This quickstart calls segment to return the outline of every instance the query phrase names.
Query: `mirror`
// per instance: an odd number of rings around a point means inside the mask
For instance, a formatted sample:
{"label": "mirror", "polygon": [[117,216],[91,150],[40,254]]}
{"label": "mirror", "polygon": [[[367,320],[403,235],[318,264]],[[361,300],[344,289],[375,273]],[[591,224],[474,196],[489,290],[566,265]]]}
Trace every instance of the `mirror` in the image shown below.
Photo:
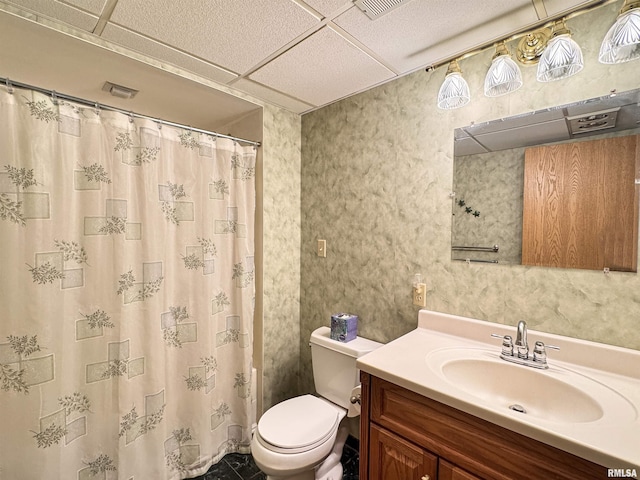
{"label": "mirror", "polygon": [[454,131],[454,168],[452,196],[452,260],[507,264],[522,264],[524,164],[525,150],[532,146],[575,142],[640,134],[640,89],[636,89],[524,114],[459,128]]}

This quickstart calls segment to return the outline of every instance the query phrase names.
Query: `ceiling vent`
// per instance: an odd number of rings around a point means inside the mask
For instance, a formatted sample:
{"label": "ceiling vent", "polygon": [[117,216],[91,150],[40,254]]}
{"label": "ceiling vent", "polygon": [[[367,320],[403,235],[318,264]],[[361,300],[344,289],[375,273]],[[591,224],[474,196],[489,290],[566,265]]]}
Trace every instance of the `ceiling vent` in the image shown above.
{"label": "ceiling vent", "polygon": [[566,118],[569,123],[569,127],[572,134],[577,134],[612,128],[616,126],[617,115],[620,108],[618,107],[613,109],[599,111]]}
{"label": "ceiling vent", "polygon": [[370,19],[374,20],[388,13],[392,10],[412,0],[355,0],[355,5],[363,11]]}
{"label": "ceiling vent", "polygon": [[131,88],[115,84],[107,81],[103,86],[101,90],[108,92],[113,96],[120,98],[127,99],[132,99],[138,92],[138,90],[131,89]]}

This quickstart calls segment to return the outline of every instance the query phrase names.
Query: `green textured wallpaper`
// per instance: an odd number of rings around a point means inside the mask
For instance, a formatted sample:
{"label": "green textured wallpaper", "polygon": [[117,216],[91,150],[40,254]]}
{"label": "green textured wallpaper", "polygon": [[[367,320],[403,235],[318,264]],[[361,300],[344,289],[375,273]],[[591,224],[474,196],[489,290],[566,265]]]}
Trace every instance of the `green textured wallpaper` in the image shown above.
{"label": "green textured wallpaper", "polygon": [[[640,87],[639,61],[609,67],[596,62],[600,41],[618,13],[621,1],[566,22],[584,52],[585,68],[576,77],[545,84],[535,81],[535,67],[523,68],[524,87],[511,95],[490,99],[482,95],[482,84],[493,53],[489,50],[459,62],[472,94],[471,104],[454,111],[437,110],[435,99],[447,67],[428,73],[420,71],[306,115],[302,118],[300,341],[302,390],[313,390],[308,340],[312,329],[328,324],[332,313],[343,311],[360,315],[360,336],[387,342],[417,327],[417,308],[411,305],[411,284],[414,273],[422,273],[427,285],[427,308],[512,325],[522,318],[534,329],[640,349],[640,278],[635,274],[555,269],[501,265],[470,264],[451,261],[453,130],[458,127],[603,95],[614,89],[621,91]],[[327,239],[327,258],[315,256],[316,239]]]}
{"label": "green textured wallpaper", "polygon": [[300,212],[300,116],[266,105],[264,111],[264,135],[263,152],[265,160],[264,165],[263,221],[264,267],[263,319],[262,337],[264,353],[263,386],[263,406],[264,410],[279,402],[296,394],[299,388],[300,332]]}

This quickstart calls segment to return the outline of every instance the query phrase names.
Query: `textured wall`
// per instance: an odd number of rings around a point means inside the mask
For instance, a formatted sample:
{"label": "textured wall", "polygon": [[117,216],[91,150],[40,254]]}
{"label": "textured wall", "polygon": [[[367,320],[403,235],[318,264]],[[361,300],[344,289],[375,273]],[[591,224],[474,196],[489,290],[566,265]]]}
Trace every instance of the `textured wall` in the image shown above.
{"label": "textured wall", "polygon": [[495,152],[456,157],[454,162],[453,191],[456,195],[452,202],[452,245],[489,247],[495,245],[499,246],[499,252],[454,251],[452,257],[456,259],[463,258],[482,260],[496,260],[500,263],[521,264],[521,250],[524,173],[524,147]]}
{"label": "textured wall", "polygon": [[[412,274],[422,272],[427,284],[427,308],[512,325],[525,318],[531,328],[640,349],[640,280],[636,274],[602,272],[500,265],[469,264],[450,261],[453,130],[458,127],[606,94],[613,88],[621,91],[639,87],[638,61],[609,67],[596,62],[600,41],[618,13],[621,1],[567,21],[585,56],[585,68],[578,76],[544,85],[535,81],[535,68],[523,68],[524,86],[514,94],[492,99],[484,98],[481,87],[493,52],[487,51],[459,62],[472,91],[472,103],[455,111],[439,111],[434,103],[446,69],[442,67],[431,73],[421,71],[303,116],[302,125],[302,235],[301,258],[301,388],[313,389],[308,336],[315,327],[328,324],[331,312],[346,311],[361,315],[360,335],[387,342],[416,327],[417,309],[410,304]],[[327,259],[314,256],[317,238],[327,238]]]}
{"label": "textured wall", "polygon": [[264,263],[263,326],[262,330],[264,355],[263,366],[263,410],[297,393],[299,381],[300,293],[300,158],[300,116],[266,105],[264,109],[263,176],[263,249]]}

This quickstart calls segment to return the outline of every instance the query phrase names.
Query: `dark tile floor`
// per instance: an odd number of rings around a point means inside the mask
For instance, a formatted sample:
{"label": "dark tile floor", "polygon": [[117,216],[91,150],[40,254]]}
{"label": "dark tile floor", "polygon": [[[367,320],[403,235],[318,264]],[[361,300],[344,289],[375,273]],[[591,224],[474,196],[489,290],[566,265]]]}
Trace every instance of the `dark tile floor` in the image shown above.
{"label": "dark tile floor", "polygon": [[[266,475],[260,471],[254,462],[250,454],[243,454],[233,453],[227,455],[219,462],[211,467],[204,475],[195,478],[195,480],[266,480]],[[344,469],[343,480],[359,480],[359,441],[350,435],[346,442],[341,460]]]}

